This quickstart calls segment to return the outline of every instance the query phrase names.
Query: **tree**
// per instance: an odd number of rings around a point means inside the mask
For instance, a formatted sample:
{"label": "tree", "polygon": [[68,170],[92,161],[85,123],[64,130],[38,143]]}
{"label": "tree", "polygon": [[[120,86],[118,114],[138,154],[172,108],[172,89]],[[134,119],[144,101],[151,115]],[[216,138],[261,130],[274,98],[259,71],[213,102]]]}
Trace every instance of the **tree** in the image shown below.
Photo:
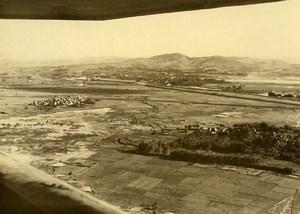
{"label": "tree", "polygon": [[170,146],[166,144],[164,144],[163,147],[163,154],[168,155],[170,154]]}

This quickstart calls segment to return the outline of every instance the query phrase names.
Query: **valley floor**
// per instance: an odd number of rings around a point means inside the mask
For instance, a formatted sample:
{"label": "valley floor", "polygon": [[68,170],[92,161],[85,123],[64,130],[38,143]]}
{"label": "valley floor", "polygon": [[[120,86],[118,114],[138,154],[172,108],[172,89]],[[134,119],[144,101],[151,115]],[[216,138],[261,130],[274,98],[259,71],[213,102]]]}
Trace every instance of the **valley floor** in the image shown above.
{"label": "valley floor", "polygon": [[[6,88],[0,89],[0,149],[15,159],[22,160],[87,192],[131,212],[160,213],[170,212],[177,213],[300,213],[300,179],[296,176],[281,175],[270,172],[230,166],[207,165],[170,160],[156,156],[144,156],[135,153],[135,145],[142,140],[149,141],[159,138],[163,141],[173,140],[176,135],[160,133],[163,128],[180,128],[190,124],[200,124],[207,127],[217,124],[232,125],[238,123],[264,122],[278,126],[288,125],[297,126],[300,120],[300,102],[290,101],[282,103],[257,100],[248,100],[243,98],[191,92],[179,90],[171,90],[127,84],[119,84],[117,89],[114,85],[105,84],[97,86],[62,90],[25,88],[20,89]],[[79,94],[84,95],[96,100],[96,104],[80,107],[38,108],[29,104],[34,101],[57,96],[75,96]],[[281,162],[295,168],[299,171],[299,165]],[[132,144],[122,144],[125,139]],[[154,130],[159,135],[151,135]]]}

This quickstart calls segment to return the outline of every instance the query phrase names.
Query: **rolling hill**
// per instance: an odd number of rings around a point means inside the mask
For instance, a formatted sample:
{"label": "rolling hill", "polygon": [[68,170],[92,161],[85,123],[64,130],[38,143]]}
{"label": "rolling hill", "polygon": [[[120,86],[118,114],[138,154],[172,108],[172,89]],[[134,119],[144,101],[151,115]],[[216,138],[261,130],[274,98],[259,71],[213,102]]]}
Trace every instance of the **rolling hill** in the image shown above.
{"label": "rolling hill", "polygon": [[151,68],[157,69],[162,68],[170,68],[182,70],[188,70],[198,72],[209,71],[212,73],[220,73],[242,74],[247,75],[251,74],[261,76],[300,76],[300,64],[292,64],[285,62],[277,60],[259,59],[240,57],[208,56],[210,57],[189,57],[185,55],[178,53],[174,53],[172,54],[167,54],[159,55],[147,58],[141,58],[131,59],[125,60],[116,64],[116,66],[123,67],[128,67]]}
{"label": "rolling hill", "polygon": [[268,79],[300,78],[300,64],[293,64],[277,60],[259,59],[240,57],[208,56],[210,57],[191,57],[178,53],[172,53],[153,56],[148,58],[134,58],[132,59],[116,57],[106,57],[92,58],[77,60],[66,60],[38,62],[32,62],[25,64],[4,60],[0,63],[1,69],[0,74],[6,73],[6,76],[34,76],[39,78],[53,79],[50,77],[56,77],[62,78],[65,76],[75,75],[81,73],[85,75],[89,74],[99,74],[103,72],[117,72],[126,71],[135,72],[162,71],[166,69],[207,74],[222,75],[223,79],[224,75],[235,76],[243,76]]}

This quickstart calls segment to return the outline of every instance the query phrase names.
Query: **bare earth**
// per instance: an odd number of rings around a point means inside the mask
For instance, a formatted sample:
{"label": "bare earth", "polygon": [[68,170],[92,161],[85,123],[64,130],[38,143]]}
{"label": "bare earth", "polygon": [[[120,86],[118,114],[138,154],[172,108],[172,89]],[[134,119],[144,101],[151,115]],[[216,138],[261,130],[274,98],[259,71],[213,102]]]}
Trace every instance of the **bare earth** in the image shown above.
{"label": "bare earth", "polygon": [[[168,160],[155,156],[145,156],[134,153],[135,146],[121,144],[118,139],[126,139],[134,144],[142,139],[150,140],[156,137],[149,134],[154,130],[158,130],[162,127],[182,127],[188,124],[198,123],[208,126],[217,122],[228,125],[246,122],[266,122],[280,126],[287,124],[297,126],[300,120],[300,105],[299,101],[274,102],[268,98],[259,98],[269,100],[250,100],[234,97],[192,93],[180,91],[152,88],[130,84],[118,85],[118,89],[124,87],[126,91],[116,90],[113,85],[101,85],[92,90],[84,89],[83,94],[98,100],[95,105],[91,105],[80,108],[66,108],[44,109],[40,110],[28,104],[34,101],[49,97],[67,95],[77,95],[81,88],[79,87],[73,92],[46,90],[21,90],[0,88],[0,149],[12,157],[26,162],[83,190],[99,198],[103,199],[132,213],[164,213],[168,212],[177,213],[292,213],[300,213],[300,179],[296,176],[281,175],[265,171],[236,167],[213,165],[205,165]],[[159,136],[164,140],[172,139],[172,136]],[[292,165],[298,170],[300,165]]]}

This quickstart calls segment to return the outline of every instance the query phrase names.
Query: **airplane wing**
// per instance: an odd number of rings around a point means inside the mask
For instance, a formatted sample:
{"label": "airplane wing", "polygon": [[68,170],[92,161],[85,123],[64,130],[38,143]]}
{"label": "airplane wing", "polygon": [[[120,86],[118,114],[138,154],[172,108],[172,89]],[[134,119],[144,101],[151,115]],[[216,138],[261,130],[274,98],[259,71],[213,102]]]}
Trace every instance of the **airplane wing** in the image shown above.
{"label": "airplane wing", "polygon": [[9,0],[0,0],[0,18],[5,19],[51,19],[74,20],[105,20],[137,16],[155,14],[175,12],[193,10],[214,8],[230,6],[264,3],[280,1],[282,0],[157,0],[153,1],[149,0],[84,0],[86,1],[78,0]]}

